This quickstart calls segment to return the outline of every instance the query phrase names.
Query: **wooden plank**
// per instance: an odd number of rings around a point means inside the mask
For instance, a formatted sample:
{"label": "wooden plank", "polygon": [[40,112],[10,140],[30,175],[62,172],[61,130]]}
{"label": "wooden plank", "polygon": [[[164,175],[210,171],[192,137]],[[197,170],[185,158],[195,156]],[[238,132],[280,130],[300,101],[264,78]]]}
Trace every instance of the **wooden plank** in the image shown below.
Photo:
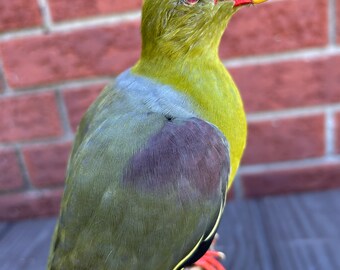
{"label": "wooden plank", "polygon": [[11,225],[7,223],[3,222],[0,222],[0,242],[1,240],[6,233],[9,229],[9,228]]}
{"label": "wooden plank", "polygon": [[[305,195],[268,198],[257,201],[235,201],[229,203],[219,229],[220,238],[216,247],[227,255],[225,266],[230,270],[287,270],[340,269],[339,245],[340,241],[340,191],[333,191],[329,192],[319,193]],[[4,234],[0,244],[0,251],[1,270],[45,270],[51,237],[56,219],[46,219],[48,220],[28,221],[6,226],[2,226]]]}
{"label": "wooden plank", "polygon": [[[229,269],[242,270],[271,270],[271,262],[267,255],[266,246],[264,245],[262,225],[259,219],[259,209],[255,202],[247,201],[240,201],[238,202],[233,202],[228,205],[219,230],[220,237],[217,248],[227,254],[227,260],[224,262]],[[30,221],[16,224],[10,232],[0,243],[0,250],[4,251],[0,256],[3,265],[0,270],[41,270],[45,269],[48,253],[50,240],[53,230],[55,219],[43,221]]]}
{"label": "wooden plank", "polygon": [[2,222],[0,222],[0,234],[8,225],[8,223]]}
{"label": "wooden plank", "polygon": [[273,269],[278,270],[335,269],[340,269],[339,245],[340,241],[340,191],[332,191],[327,192],[295,196],[290,196],[275,198],[267,198],[259,202],[265,229],[267,233],[268,244],[270,248],[274,266]]}
{"label": "wooden plank", "polygon": [[267,248],[262,222],[260,219],[260,213],[256,201],[239,201],[229,203],[227,207],[218,232],[220,236],[219,240],[217,244],[217,249],[225,253],[227,258],[224,263],[227,269],[244,270],[273,270],[271,259],[268,255],[269,251]]}
{"label": "wooden plank", "polygon": [[0,251],[1,270],[41,270],[46,269],[47,256],[48,256],[50,240],[52,235],[55,223],[55,219],[46,219],[48,220],[31,221],[27,221],[15,224],[13,226],[9,232],[4,236],[0,242]]}

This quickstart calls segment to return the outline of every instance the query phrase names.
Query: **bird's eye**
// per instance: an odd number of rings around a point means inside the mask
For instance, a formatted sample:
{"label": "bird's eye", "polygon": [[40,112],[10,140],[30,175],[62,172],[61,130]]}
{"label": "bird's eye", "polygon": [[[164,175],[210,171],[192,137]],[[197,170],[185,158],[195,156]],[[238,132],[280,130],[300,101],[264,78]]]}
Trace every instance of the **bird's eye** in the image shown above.
{"label": "bird's eye", "polygon": [[189,5],[193,5],[197,3],[198,2],[200,1],[198,0],[184,0],[184,4]]}

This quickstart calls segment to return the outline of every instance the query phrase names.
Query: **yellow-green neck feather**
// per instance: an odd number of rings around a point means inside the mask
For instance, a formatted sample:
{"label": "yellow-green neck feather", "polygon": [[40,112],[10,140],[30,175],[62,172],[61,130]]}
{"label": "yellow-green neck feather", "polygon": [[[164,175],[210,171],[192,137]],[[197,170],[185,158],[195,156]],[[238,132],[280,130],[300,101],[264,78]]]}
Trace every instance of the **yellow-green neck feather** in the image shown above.
{"label": "yellow-green neck feather", "polygon": [[[143,49],[141,59],[132,70],[133,73],[151,78],[161,83],[172,86],[176,90],[186,95],[194,105],[197,113],[203,118],[217,126],[224,133],[230,144],[232,174],[230,180],[234,179],[245,146],[246,134],[246,122],[241,98],[233,81],[218,57],[218,46],[225,27],[233,12],[231,4],[219,7],[206,7],[210,8],[218,8],[222,14],[215,15],[216,9],[208,22],[210,29],[201,29],[199,34],[194,28],[187,38],[183,32],[187,29],[182,21],[179,27],[172,14],[173,21],[164,23],[166,30],[159,26],[157,22],[147,20],[149,12],[145,14],[145,5],[143,12],[142,32],[143,38]],[[199,22],[190,22],[190,27]],[[177,24],[179,29],[174,28]],[[162,0],[153,0],[157,2]]]}
{"label": "yellow-green neck feather", "polygon": [[165,56],[170,58],[189,57],[198,57],[208,54],[213,54],[217,57],[218,48],[221,37],[229,20],[236,10],[233,6],[234,1],[228,2],[220,2],[215,5],[212,0],[200,0],[195,6],[188,6],[183,4],[183,0],[146,0],[143,6],[142,19],[142,59],[158,56]]}

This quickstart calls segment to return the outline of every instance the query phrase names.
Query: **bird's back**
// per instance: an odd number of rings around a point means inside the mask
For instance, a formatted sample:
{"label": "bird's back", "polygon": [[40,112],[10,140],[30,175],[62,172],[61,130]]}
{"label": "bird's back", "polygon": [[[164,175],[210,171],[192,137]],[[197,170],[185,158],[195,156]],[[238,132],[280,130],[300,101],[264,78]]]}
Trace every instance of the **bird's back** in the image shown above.
{"label": "bird's back", "polygon": [[226,188],[229,171],[229,152],[227,143],[223,135],[212,125],[198,118],[187,99],[167,86],[163,86],[145,78],[133,75],[128,71],[118,78],[114,86],[106,88],[86,114],[79,127],[69,163],[66,184],[59,221],[53,239],[49,261],[49,269],[127,269],[131,270],[156,269],[169,270],[181,267],[185,262],[204,241],[209,241],[214,233],[224,205]]}

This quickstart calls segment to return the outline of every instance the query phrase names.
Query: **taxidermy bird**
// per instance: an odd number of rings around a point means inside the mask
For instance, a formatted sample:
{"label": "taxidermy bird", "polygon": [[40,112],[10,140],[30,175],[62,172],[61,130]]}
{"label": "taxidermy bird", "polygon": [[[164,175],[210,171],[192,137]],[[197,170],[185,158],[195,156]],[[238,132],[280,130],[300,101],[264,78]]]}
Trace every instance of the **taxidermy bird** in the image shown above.
{"label": "taxidermy bird", "polygon": [[238,168],[246,141],[246,120],[240,95],[232,79],[219,59],[218,48],[221,37],[230,18],[241,6],[263,2],[263,0],[144,0],[142,16],[142,49],[141,58],[135,66],[121,74],[111,86],[106,87],[89,109],[80,123],[68,166],[66,184],[60,215],[52,242],[48,265],[49,270],[91,269],[142,270],[176,270],[197,265],[207,269],[221,269],[220,265],[215,264],[211,260],[216,254],[208,250],[218,227],[226,202],[226,195]]}

